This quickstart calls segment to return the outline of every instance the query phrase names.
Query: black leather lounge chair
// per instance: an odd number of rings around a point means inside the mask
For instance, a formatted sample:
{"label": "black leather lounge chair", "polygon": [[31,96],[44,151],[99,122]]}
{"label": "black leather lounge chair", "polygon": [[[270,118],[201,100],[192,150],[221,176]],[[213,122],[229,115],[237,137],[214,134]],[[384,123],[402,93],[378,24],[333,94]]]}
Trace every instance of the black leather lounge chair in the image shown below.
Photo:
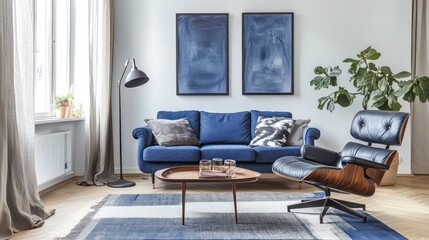
{"label": "black leather lounge chair", "polygon": [[[409,117],[409,113],[387,111],[369,110],[365,110],[357,113],[352,122],[350,131],[352,136],[356,139],[366,142],[368,145],[352,142],[347,143],[340,153],[314,146],[303,146],[301,150],[302,157],[289,156],[280,158],[273,163],[273,172],[276,174],[286,178],[307,183],[322,189],[325,193],[325,198],[314,200],[304,200],[300,203],[294,204],[288,206],[288,212],[293,209],[316,207],[324,207],[320,215],[320,223],[323,223],[323,218],[330,207],[337,209],[361,218],[366,222],[366,215],[356,211],[352,208],[361,208],[365,211],[365,205],[357,203],[331,198],[331,191],[355,194],[363,196],[372,196],[375,191],[375,187],[379,185],[386,170],[388,170],[391,163],[398,155],[396,150],[390,150],[389,147],[395,145],[401,145],[407,122]],[[372,147],[373,143],[385,145],[385,148]]]}

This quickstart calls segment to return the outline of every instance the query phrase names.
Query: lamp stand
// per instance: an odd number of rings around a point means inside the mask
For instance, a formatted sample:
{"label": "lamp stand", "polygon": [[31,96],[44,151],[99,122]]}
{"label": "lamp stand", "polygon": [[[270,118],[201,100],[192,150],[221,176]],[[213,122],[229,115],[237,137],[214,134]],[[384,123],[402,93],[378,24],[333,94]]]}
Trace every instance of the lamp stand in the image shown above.
{"label": "lamp stand", "polygon": [[131,187],[136,185],[135,182],[130,181],[123,178],[122,163],[122,124],[121,101],[121,81],[128,65],[128,59],[125,65],[125,66],[125,67],[120,80],[118,83],[119,93],[119,138],[120,158],[120,177],[119,179],[112,182],[108,182],[106,186],[117,188]]}

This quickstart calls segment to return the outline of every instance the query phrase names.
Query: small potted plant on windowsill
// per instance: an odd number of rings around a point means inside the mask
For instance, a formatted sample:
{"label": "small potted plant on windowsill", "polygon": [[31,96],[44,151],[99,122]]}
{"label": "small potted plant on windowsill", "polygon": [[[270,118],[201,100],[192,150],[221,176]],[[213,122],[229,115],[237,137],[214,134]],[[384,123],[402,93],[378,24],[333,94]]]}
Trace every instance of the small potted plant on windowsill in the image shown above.
{"label": "small potted plant on windowsill", "polygon": [[[381,57],[381,53],[371,47],[369,47],[358,54],[356,58],[347,58],[342,62],[351,64],[347,72],[350,74],[349,80],[353,85],[354,90],[350,91],[341,86],[337,86],[337,77],[343,72],[338,66],[332,67],[325,67],[319,66],[314,69],[315,76],[310,83],[317,91],[323,88],[338,87],[335,91],[328,95],[318,99],[318,108],[321,110],[325,108],[331,112],[334,111],[336,105],[343,107],[347,107],[353,104],[356,97],[361,96],[363,109],[367,109],[369,105],[380,110],[384,110],[399,111],[402,107],[399,102],[399,98],[411,103],[418,99],[423,103],[429,101],[429,77],[425,76],[412,76],[408,71],[402,71],[398,73],[394,74],[389,66],[378,66],[373,62]],[[380,185],[394,185],[396,177],[399,163],[397,157],[392,163],[390,168],[386,173]]]}
{"label": "small potted plant on windowsill", "polygon": [[69,93],[70,94],[59,96],[57,96],[53,99],[54,105],[56,109],[56,117],[59,118],[69,118],[70,116],[72,106],[72,102],[74,98],[73,94]]}

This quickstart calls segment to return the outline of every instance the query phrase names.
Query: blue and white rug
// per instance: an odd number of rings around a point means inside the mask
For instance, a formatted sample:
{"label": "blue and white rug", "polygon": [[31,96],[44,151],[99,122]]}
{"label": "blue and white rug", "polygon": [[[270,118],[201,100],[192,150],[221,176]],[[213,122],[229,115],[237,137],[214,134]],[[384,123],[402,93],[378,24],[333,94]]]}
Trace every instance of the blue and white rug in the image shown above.
{"label": "blue and white rug", "polygon": [[239,223],[235,225],[232,193],[220,193],[215,194],[186,194],[186,212],[185,225],[181,225],[181,194],[150,194],[108,195],[98,206],[94,207],[94,211],[86,216],[72,231],[65,239],[407,239],[400,234],[368,214],[368,222],[364,223],[359,219],[335,210],[330,209],[324,219],[324,224],[319,223],[320,208],[312,208],[297,210],[291,213],[287,212],[287,204],[299,203],[300,199],[317,198],[323,197],[323,193],[237,193],[238,217]]}

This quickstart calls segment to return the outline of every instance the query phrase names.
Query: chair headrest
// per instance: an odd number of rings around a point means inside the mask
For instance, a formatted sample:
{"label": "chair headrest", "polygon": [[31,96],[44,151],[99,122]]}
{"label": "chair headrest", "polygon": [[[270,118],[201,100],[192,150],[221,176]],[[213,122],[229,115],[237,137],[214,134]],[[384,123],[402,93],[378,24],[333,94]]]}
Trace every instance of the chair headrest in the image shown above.
{"label": "chair headrest", "polygon": [[373,110],[364,110],[357,113],[352,122],[350,131],[352,136],[355,138],[366,142],[383,144],[386,145],[401,145],[403,137],[409,116],[409,114],[402,112],[387,111]]}

